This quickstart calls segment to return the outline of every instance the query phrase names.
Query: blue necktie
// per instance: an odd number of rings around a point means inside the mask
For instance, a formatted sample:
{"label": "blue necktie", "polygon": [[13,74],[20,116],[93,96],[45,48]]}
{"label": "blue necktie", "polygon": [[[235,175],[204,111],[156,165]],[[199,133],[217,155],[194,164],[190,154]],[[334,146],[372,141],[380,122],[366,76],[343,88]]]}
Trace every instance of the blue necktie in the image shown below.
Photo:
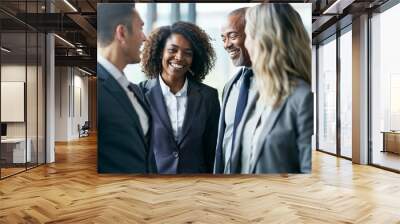
{"label": "blue necktie", "polygon": [[242,117],[247,104],[249,88],[250,86],[250,79],[253,75],[253,73],[251,69],[246,68],[245,67],[242,75],[244,76],[243,79],[240,89],[238,100],[235,113],[234,126],[233,131],[234,137],[235,135],[236,129]]}
{"label": "blue necktie", "polygon": [[[238,100],[235,113],[235,117],[234,121],[232,138],[231,157],[232,158],[236,134],[237,127],[239,124],[242,117],[247,104],[250,84],[250,80],[253,75],[253,74],[252,70],[248,68],[244,68],[242,76],[244,76],[241,84],[240,89]],[[233,163],[229,164],[232,165],[232,164]],[[232,169],[231,172],[233,171]]]}

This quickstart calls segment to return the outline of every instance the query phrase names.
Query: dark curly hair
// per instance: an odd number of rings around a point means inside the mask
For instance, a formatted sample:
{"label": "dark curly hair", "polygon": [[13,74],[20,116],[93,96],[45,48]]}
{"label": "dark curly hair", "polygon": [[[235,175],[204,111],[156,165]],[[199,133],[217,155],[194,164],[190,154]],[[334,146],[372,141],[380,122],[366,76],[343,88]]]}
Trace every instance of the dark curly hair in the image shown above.
{"label": "dark curly hair", "polygon": [[158,28],[151,33],[145,42],[142,54],[142,71],[146,74],[148,78],[156,78],[162,71],[162,56],[166,41],[172,34],[179,34],[185,37],[190,42],[193,52],[193,58],[190,70],[194,73],[190,76],[196,81],[201,82],[214,66],[216,56],[213,48],[210,42],[211,39],[206,32],[196,25],[188,22],[179,21],[170,26],[163,26]]}

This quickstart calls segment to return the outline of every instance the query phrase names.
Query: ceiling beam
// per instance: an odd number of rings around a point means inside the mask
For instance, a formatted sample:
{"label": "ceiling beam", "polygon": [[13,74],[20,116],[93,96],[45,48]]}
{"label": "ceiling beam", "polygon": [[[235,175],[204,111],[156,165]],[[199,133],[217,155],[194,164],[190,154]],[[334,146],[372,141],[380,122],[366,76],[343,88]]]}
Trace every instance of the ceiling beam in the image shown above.
{"label": "ceiling beam", "polygon": [[86,42],[87,41],[89,45],[93,47],[97,45],[96,38],[97,34],[97,30],[88,22],[88,20],[81,15],[79,14],[68,14],[67,16],[83,29],[83,31],[87,34],[88,38],[86,38]]}
{"label": "ceiling beam", "polygon": [[323,12],[323,14],[342,14],[344,10],[345,9],[354,2],[356,1],[354,0],[336,0],[326,8]]}

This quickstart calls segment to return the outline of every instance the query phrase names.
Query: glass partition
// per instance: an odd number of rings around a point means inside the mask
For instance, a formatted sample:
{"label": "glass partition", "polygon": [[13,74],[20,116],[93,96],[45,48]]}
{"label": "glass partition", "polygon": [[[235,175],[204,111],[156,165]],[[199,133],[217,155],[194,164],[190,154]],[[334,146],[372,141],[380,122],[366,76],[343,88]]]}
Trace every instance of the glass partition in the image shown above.
{"label": "glass partition", "polygon": [[27,47],[28,57],[27,66],[27,97],[26,101],[27,107],[26,106],[27,114],[27,136],[28,148],[30,151],[29,157],[27,163],[27,168],[33,167],[37,165],[37,152],[38,146],[37,142],[38,114],[37,108],[38,102],[37,103],[38,94],[37,82],[38,76],[38,69],[37,64],[38,60],[37,51],[37,45],[38,37],[36,32],[28,32],[27,35]]}
{"label": "glass partition", "polygon": [[12,175],[27,170],[45,162],[45,68],[45,61],[46,57],[45,46],[45,34],[21,21],[27,13],[40,13],[44,12],[43,6],[45,1],[28,1],[10,2],[2,2],[1,6],[11,9],[15,9],[15,13],[6,14],[0,11],[0,42],[1,50],[0,65],[1,97],[0,101],[1,121],[1,132],[2,134],[0,148],[0,179]]}
{"label": "glass partition", "polygon": [[26,170],[26,161],[30,162],[31,153],[30,148],[30,141],[27,142],[26,107],[26,95],[27,85],[26,81],[27,70],[26,59],[27,61],[26,35],[25,31],[21,32],[3,32],[1,35],[1,45],[3,50],[1,50],[1,107],[1,120],[3,128],[1,143],[1,175],[4,177]]}

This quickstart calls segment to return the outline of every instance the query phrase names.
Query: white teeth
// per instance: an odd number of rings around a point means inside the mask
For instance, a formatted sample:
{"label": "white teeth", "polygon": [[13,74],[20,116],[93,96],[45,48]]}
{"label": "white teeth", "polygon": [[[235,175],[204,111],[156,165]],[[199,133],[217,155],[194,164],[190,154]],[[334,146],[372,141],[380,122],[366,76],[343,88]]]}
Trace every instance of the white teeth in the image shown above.
{"label": "white teeth", "polygon": [[175,68],[180,69],[184,68],[183,67],[182,65],[174,64],[176,63],[171,63],[170,65]]}
{"label": "white teeth", "polygon": [[231,56],[232,56],[236,55],[236,51],[232,51],[228,54]]}

